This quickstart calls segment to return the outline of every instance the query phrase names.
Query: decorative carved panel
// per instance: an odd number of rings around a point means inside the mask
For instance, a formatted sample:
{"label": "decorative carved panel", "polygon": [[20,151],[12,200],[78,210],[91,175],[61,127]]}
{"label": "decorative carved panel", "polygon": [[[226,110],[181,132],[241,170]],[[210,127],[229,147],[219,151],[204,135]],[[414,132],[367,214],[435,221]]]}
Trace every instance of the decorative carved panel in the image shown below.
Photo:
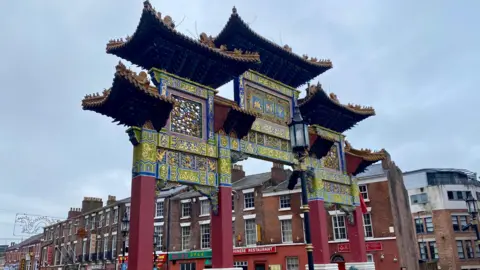
{"label": "decorative carved panel", "polygon": [[179,103],[174,108],[171,114],[171,131],[182,134],[199,138],[203,138],[202,129],[203,131],[202,110],[202,105],[201,103],[186,99],[178,96],[172,95],[172,97]]}

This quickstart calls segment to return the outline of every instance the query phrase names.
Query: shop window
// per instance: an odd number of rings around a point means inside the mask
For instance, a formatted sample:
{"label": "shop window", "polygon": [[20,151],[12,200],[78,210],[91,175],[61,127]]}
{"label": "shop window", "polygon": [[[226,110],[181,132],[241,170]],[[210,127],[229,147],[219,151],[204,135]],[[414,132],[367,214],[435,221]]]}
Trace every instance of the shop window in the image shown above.
{"label": "shop window", "polygon": [[202,224],[201,226],[200,224],[201,234],[201,249],[205,249],[210,248],[210,224]]}
{"label": "shop window", "polygon": [[257,239],[257,235],[255,219],[248,219],[246,220],[245,221],[245,236],[246,244],[247,246],[256,245]]}
{"label": "shop window", "polygon": [[234,263],[234,267],[237,268],[242,268],[244,270],[248,270],[248,262],[246,261],[235,261]]}
{"label": "shop window", "polygon": [[191,204],[189,203],[181,203],[181,215],[182,213],[181,217],[184,218],[190,217],[191,213]]}
{"label": "shop window", "polygon": [[250,209],[255,207],[254,200],[254,192],[244,193],[244,209]]}
{"label": "shop window", "polygon": [[343,215],[335,215],[337,216],[332,216],[333,224],[334,236],[335,240],[343,240],[347,239],[347,233],[345,221],[345,216]]}
{"label": "shop window", "polygon": [[299,261],[298,257],[287,257],[286,260],[286,270],[298,270],[299,268]]}
{"label": "shop window", "polygon": [[202,216],[206,215],[204,216],[210,215],[210,204],[209,200],[201,200],[200,203],[200,215]]}
{"label": "shop window", "polygon": [[289,209],[291,208],[290,199],[290,195],[283,195],[279,197],[280,205],[280,209]]}
{"label": "shop window", "polygon": [[180,263],[180,270],[196,270],[196,263]]}
{"label": "shop window", "polygon": [[285,243],[291,243],[292,241],[292,220],[281,220],[281,228],[282,242]]}
{"label": "shop window", "polygon": [[186,250],[190,248],[190,226],[184,226],[186,227],[181,227],[181,246],[182,250]]}

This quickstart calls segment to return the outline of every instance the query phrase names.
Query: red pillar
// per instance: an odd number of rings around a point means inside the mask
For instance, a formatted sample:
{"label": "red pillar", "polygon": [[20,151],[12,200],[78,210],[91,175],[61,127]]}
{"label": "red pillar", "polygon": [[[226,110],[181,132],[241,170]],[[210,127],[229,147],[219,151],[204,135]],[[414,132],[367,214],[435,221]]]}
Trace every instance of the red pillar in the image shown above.
{"label": "red pillar", "polygon": [[130,222],[128,268],[130,270],[143,270],[152,269],[153,265],[152,257],[153,249],[154,217],[154,202],[156,183],[155,178],[150,176],[137,176],[132,179],[131,201],[130,208]]}
{"label": "red pillar", "polygon": [[309,201],[310,215],[311,239],[313,247],[314,264],[330,264],[330,253],[328,241],[328,233],[327,214],[324,205],[324,201],[318,200],[312,200],[314,201]]}
{"label": "red pillar", "polygon": [[219,186],[219,206],[218,215],[211,215],[211,237],[212,259],[212,268],[233,268],[233,258],[232,227],[232,190],[231,186]]}
{"label": "red pillar", "polygon": [[356,207],[356,208],[353,214],[354,216],[354,225],[352,225],[347,222],[347,233],[350,245],[351,250],[356,252],[351,253],[352,262],[367,262],[366,250],[364,232],[363,219],[363,215],[360,207]]}

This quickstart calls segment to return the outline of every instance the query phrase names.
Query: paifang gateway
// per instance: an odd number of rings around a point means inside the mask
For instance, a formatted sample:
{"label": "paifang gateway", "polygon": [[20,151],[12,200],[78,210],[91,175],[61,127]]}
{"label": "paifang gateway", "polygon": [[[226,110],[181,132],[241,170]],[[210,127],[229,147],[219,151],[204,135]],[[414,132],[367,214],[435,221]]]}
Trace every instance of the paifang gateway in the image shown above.
{"label": "paifang gateway", "polygon": [[[249,157],[295,166],[297,162],[291,150],[288,126],[296,104],[309,126],[310,145],[304,165],[315,174],[308,178],[308,205],[301,206],[310,214],[310,222],[315,228],[324,223],[325,204],[335,204],[350,215],[350,226],[359,233],[349,236],[352,249],[359,251],[354,260],[359,263],[367,263],[359,191],[355,176],[373,163],[388,158],[386,150],[376,151],[353,148],[345,139],[343,132],[376,113],[373,108],[340,103],[336,95],[326,93],[319,83],[306,86],[306,97],[300,99],[297,89],[332,67],[332,61],[296,55],[288,45],[280,46],[254,32],[241,18],[235,8],[225,26],[215,38],[203,33],[197,41],[177,31],[173,19],[158,12],[146,0],[137,28],[132,36],[107,42],[106,52],[126,60],[146,70],[136,74],[120,62],[116,67],[111,87],[100,93],[85,96],[82,102],[83,109],[99,113],[112,118],[116,124],[128,126],[128,138],[133,146],[131,213],[129,248],[129,268],[135,270],[151,268],[154,198],[168,182],[192,186],[211,201],[211,243],[213,268],[229,269],[233,268],[231,193],[231,168],[234,163]],[[328,265],[331,261],[328,252],[327,227],[311,231],[315,265]],[[234,101],[221,97],[216,88],[234,80]]]}

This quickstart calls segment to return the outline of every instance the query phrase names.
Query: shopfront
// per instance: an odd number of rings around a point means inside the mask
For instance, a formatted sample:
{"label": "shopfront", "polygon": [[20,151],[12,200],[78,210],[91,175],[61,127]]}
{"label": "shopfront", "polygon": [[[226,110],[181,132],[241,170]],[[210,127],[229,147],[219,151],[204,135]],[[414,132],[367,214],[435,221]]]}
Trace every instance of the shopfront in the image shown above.
{"label": "shopfront", "polygon": [[[292,268],[296,267],[301,270],[307,263],[307,258],[304,244],[286,244],[284,245],[270,245],[254,247],[234,248],[234,266],[246,270],[250,269],[261,270],[286,270],[288,264]],[[169,252],[169,270],[198,270],[211,268],[211,262],[212,250],[199,250],[201,251],[179,252]]]}
{"label": "shopfront", "polygon": [[[162,253],[158,254],[159,253],[155,254],[157,255],[152,254],[152,270],[153,268],[153,261],[155,257],[156,256],[155,262],[158,270],[163,269],[162,267],[163,267],[165,263],[167,258],[167,254],[166,253]],[[123,262],[125,262],[127,266],[126,269],[128,269],[128,256],[127,254],[124,258],[121,254],[117,259],[117,270],[122,270],[122,266]],[[111,270],[107,268],[106,270]]]}

